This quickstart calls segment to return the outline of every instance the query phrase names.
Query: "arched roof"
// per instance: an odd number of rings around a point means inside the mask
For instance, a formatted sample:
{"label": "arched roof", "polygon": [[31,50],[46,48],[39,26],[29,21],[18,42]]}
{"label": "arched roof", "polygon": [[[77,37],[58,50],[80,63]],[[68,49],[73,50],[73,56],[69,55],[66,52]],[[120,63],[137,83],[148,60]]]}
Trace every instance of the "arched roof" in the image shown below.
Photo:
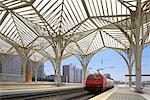
{"label": "arched roof", "polygon": [[[55,58],[55,49],[54,51],[53,46],[59,38],[64,46],[67,40],[70,40],[63,53],[63,58],[70,56],[71,54],[75,54],[79,53],[84,54],[89,54],[108,47],[110,48],[121,49],[123,50],[128,49],[130,44],[128,39],[118,27],[122,28],[130,37],[131,35],[131,26],[132,28],[131,19],[131,13],[136,10],[137,0],[1,0],[0,3],[0,54],[18,54],[15,48],[18,47],[30,49],[29,53],[30,57],[33,61],[39,61],[46,58],[51,59]],[[149,32],[150,22],[150,4],[149,0],[141,0],[141,7],[143,7],[143,24],[141,29],[144,32]],[[150,35],[146,38],[145,44],[148,44],[150,41]],[[132,37],[133,42],[135,39],[135,37]],[[141,31],[141,36],[143,34]]]}

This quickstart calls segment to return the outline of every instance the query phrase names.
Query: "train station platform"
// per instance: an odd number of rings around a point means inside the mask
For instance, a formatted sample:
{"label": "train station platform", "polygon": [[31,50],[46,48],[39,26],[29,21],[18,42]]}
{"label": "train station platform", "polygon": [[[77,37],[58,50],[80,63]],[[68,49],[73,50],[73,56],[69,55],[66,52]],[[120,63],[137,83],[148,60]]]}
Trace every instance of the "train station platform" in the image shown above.
{"label": "train station platform", "polygon": [[[9,82],[0,82],[0,96],[12,96],[21,95],[25,94],[25,95],[38,93],[44,92],[42,93],[50,92],[48,93],[63,91],[69,91],[71,90],[83,88],[82,84],[74,83],[62,83],[59,87],[54,84],[56,83],[52,82],[37,82],[27,83]],[[124,85],[117,85],[119,86],[115,86],[114,88],[104,92],[90,99],[91,100],[150,100],[150,86],[144,87],[143,90],[143,94],[142,94],[135,92],[133,88],[129,88],[128,86]]]}
{"label": "train station platform", "polygon": [[124,85],[125,86],[122,85],[118,85],[120,86],[114,86],[116,87],[112,89],[102,93],[101,94],[94,97],[89,100],[150,100],[150,95],[148,94],[147,93],[147,92],[143,90],[143,94],[135,92],[135,90],[134,89]]}
{"label": "train station platform", "polygon": [[0,82],[0,97],[7,96],[11,96],[15,95],[16,97],[16,95],[29,94],[41,92],[53,92],[64,91],[72,89],[76,89],[83,88],[82,84],[74,83],[64,83],[60,84],[60,86],[55,85],[55,83],[53,82],[37,82],[27,83],[23,82],[25,83],[11,82]]}

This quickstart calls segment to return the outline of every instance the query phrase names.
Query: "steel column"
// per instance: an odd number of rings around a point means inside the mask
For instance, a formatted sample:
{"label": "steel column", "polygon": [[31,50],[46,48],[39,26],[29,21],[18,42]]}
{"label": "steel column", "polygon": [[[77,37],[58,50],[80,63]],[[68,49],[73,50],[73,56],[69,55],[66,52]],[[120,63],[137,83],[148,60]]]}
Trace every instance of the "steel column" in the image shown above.
{"label": "steel column", "polygon": [[76,55],[76,56],[80,62],[82,66],[82,84],[84,85],[86,78],[86,73],[88,65],[91,59],[95,53],[92,53],[88,55]]}
{"label": "steel column", "polygon": [[62,44],[62,40],[61,42],[62,38],[61,36],[58,36],[56,41],[56,45],[54,49],[55,53],[55,58],[54,63],[56,63],[52,65],[55,65],[56,70],[55,81],[55,82],[58,86],[61,82],[61,61],[62,53],[64,48]]}
{"label": "steel column", "polygon": [[32,82],[32,70],[28,63],[29,59],[29,56],[28,58],[29,55],[28,56],[29,52],[30,50],[25,48],[17,47],[16,48],[16,49],[21,59],[21,61],[23,68],[23,81],[26,82]]}
{"label": "steel column", "polygon": [[129,85],[131,88],[132,84],[132,78],[131,74],[132,76],[132,71],[134,60],[133,60],[131,47],[129,47],[131,48],[126,51],[120,50],[121,51],[115,50],[118,54],[119,52],[119,55],[123,58],[126,63],[128,68],[129,78]]}
{"label": "steel column", "polygon": [[139,46],[140,45],[135,45],[134,50],[135,63],[136,77],[136,91],[138,92],[142,92],[141,87],[141,66],[142,52],[142,46],[141,45]]}
{"label": "steel column", "polygon": [[55,65],[56,65],[55,69],[56,67],[56,73],[55,78],[55,82],[58,86],[61,82],[61,58],[57,57],[59,58],[56,58]]}
{"label": "steel column", "polygon": [[37,82],[38,75],[38,71],[40,66],[40,64],[36,63],[35,66],[36,67],[35,70],[35,82]]}

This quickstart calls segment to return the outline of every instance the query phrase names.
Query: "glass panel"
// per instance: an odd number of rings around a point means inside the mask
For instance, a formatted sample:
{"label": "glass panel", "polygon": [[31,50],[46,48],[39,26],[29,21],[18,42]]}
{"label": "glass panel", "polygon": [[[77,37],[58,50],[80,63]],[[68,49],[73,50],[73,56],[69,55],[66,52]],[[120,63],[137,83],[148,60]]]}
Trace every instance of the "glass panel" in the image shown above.
{"label": "glass panel", "polygon": [[4,31],[3,32],[6,30],[4,28],[11,18],[11,14],[8,14],[8,15],[5,19],[1,25],[0,29],[1,33],[3,29]]}
{"label": "glass panel", "polygon": [[6,4],[7,3],[3,3],[6,5],[4,6],[10,7],[8,6],[14,5],[18,3],[20,3],[20,1],[19,0],[17,1],[10,2]]}
{"label": "glass panel", "polygon": [[26,4],[25,2],[20,2],[22,3],[18,3],[14,5],[8,6],[9,9],[11,9],[15,7],[22,6]]}
{"label": "glass panel", "polygon": [[89,77],[88,76],[87,80],[96,81],[100,81],[102,79],[99,77],[91,77],[93,76]]}
{"label": "glass panel", "polygon": [[102,34],[98,32],[100,31],[97,31],[94,39],[87,53],[89,54],[90,53],[97,50],[102,48],[103,46],[104,48],[104,45],[102,41],[101,35],[99,34]]}

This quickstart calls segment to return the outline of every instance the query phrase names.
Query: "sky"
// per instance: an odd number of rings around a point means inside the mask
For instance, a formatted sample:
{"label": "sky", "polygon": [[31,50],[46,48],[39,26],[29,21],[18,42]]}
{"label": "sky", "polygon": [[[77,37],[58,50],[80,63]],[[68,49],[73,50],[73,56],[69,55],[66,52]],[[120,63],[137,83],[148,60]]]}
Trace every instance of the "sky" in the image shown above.
{"label": "sky", "polygon": [[[103,74],[107,73],[111,74],[111,76],[114,80],[119,81],[126,81],[125,75],[128,74],[128,69],[126,64],[122,57],[115,51],[111,49],[106,49],[106,50],[96,53],[92,58],[88,65],[88,69],[90,73],[94,73],[97,72],[97,69],[102,68],[105,70],[100,70],[100,73],[104,73]],[[142,58],[142,74],[150,74],[150,46],[144,48]],[[62,61],[61,66],[64,65],[72,64],[76,65],[76,68],[78,68],[82,69],[82,67],[80,63],[76,57],[74,56],[70,56],[72,57],[66,58],[66,59]],[[54,72],[53,67],[50,61],[46,61],[44,64],[44,71],[46,75],[54,75]],[[149,80],[150,82],[150,76],[148,77],[144,77],[143,80]],[[135,74],[135,68],[133,67],[132,73]],[[107,68],[109,67],[114,67],[112,68]],[[62,70],[62,67],[61,68]]]}

